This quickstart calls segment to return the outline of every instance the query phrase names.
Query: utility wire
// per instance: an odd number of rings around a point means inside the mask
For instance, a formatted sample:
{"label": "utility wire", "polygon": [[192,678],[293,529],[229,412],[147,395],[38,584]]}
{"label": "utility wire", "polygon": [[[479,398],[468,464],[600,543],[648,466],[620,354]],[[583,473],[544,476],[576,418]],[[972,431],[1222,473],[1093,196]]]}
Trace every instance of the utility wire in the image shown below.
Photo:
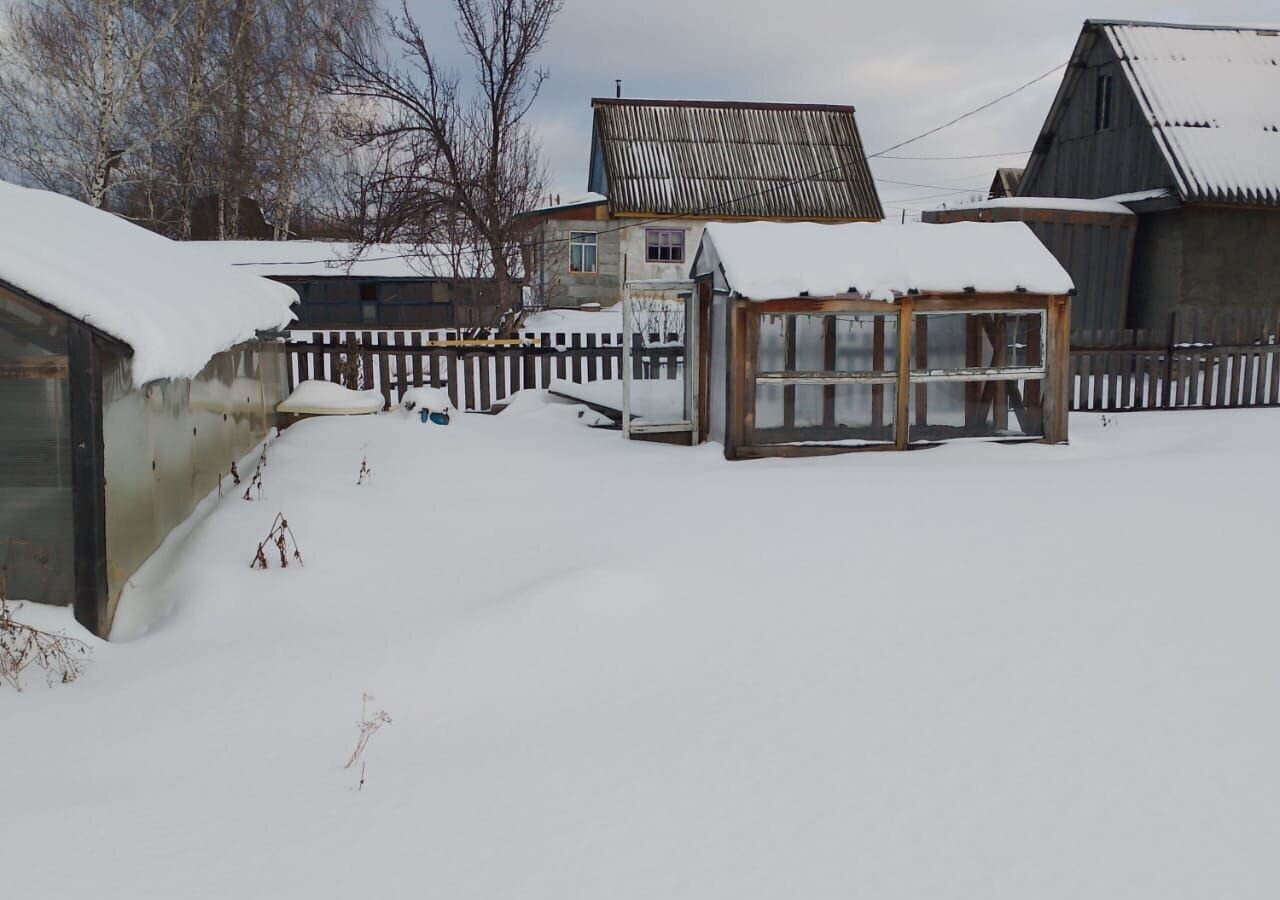
{"label": "utility wire", "polygon": [[[1039,83],[1065,67],[1069,63],[1063,62],[1001,95],[926,131],[870,155],[865,159],[893,158],[886,156],[894,151],[924,139],[988,109]],[[817,178],[843,170],[855,163],[841,163],[823,170],[687,213],[680,217],[705,215],[735,204],[794,187]],[[673,217],[659,217],[624,224],[592,233],[600,235],[624,231],[633,228],[662,223]],[[571,242],[572,237],[544,239],[524,246],[530,249]],[[397,258],[406,258],[422,255],[409,253],[359,260],[364,262],[381,261]],[[484,252],[476,247],[458,251],[478,255]],[[970,189],[960,189],[948,193],[960,193]],[[913,200],[934,199],[931,197],[920,197]],[[314,262],[329,262],[323,259]]]}
{"label": "utility wire", "polygon": [[1001,153],[949,156],[903,156],[882,154],[875,158],[908,161],[940,161],[963,160],[985,159],[1024,155],[1031,154],[1031,150]]}

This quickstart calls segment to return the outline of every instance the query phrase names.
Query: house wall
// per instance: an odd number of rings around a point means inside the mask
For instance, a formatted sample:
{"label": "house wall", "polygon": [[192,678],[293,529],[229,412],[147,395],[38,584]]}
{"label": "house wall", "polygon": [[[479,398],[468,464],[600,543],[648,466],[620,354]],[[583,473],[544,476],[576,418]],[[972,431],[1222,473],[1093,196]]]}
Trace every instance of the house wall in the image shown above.
{"label": "house wall", "polygon": [[1224,207],[1190,206],[1141,215],[1135,252],[1129,328],[1164,328],[1170,314],[1180,304],[1211,307],[1260,306],[1280,308],[1280,211]]}
{"label": "house wall", "polygon": [[[1070,74],[1075,84],[1051,133],[1042,134],[1036,149],[1046,151],[1043,160],[1028,167],[1016,193],[1024,197],[1041,196],[1095,198],[1170,186],[1175,183],[1110,43],[1100,34],[1078,71]],[[1096,87],[1099,76],[1112,75],[1112,127],[1101,131],[1095,130]]]}
{"label": "house wall", "polygon": [[496,281],[489,279],[384,279],[329,277],[308,279],[279,278],[298,292],[300,299],[299,318],[294,328],[445,328],[484,325],[493,322],[499,301]]}
{"label": "house wall", "polygon": [[275,408],[286,392],[284,348],[282,344],[253,342],[214,356],[197,378],[157,381],[138,389],[132,384],[129,358],[115,353],[103,354],[103,421],[108,597],[108,629],[124,585],[169,534],[212,491],[243,491],[252,473],[243,472],[240,490],[233,487],[229,467],[264,439],[275,422]]}
{"label": "house wall", "polygon": [[0,565],[7,568],[0,591],[6,598],[68,606],[74,599],[74,549],[69,387],[66,321],[63,317],[25,302],[0,287]]}
{"label": "house wall", "polygon": [[1280,306],[1280,210],[1198,206],[1184,208],[1182,298],[1184,303],[1201,305],[1246,306]]}
{"label": "house wall", "polygon": [[[597,303],[609,307],[621,298],[622,273],[621,234],[615,221],[604,218],[589,218],[577,219],[553,218],[544,222],[538,232],[539,245],[532,259],[536,270],[529,273],[530,280],[540,286],[544,306],[577,308],[586,303]],[[573,232],[593,232],[597,234],[597,273],[576,273],[570,271],[570,237]]]}
{"label": "house wall", "polygon": [[1174,209],[1140,215],[1135,246],[1130,301],[1130,313],[1125,327],[1138,328],[1163,328],[1167,323],[1169,313],[1182,301],[1183,249],[1183,223],[1185,210]]}

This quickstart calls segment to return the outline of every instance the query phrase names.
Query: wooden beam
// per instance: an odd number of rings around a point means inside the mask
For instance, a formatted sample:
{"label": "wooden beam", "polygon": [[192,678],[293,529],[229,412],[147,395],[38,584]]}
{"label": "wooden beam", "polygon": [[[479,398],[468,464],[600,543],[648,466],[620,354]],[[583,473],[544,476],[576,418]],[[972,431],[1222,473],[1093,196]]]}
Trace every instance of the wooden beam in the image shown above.
{"label": "wooden beam", "polygon": [[48,357],[34,357],[0,360],[0,378],[39,380],[60,380],[68,377],[69,369],[67,356],[50,356]]}
{"label": "wooden beam", "polygon": [[[874,318],[873,327],[872,369],[878,373],[883,372],[885,366],[886,316],[879,315]],[[884,385],[877,384],[872,386],[871,399],[872,410],[871,419],[872,427],[881,427],[884,423]]]}
{"label": "wooden beam", "polygon": [[[836,368],[836,317],[828,315],[822,318],[823,356],[823,365],[826,372],[833,372]],[[830,427],[835,425],[836,415],[836,388],[834,384],[826,384],[823,388],[823,425]]]}
{"label": "wooden beam", "polygon": [[909,403],[910,397],[911,339],[914,326],[912,313],[914,304],[913,298],[905,297],[898,300],[899,316],[897,327],[898,347],[897,353],[898,377],[894,425],[895,429],[895,447],[900,450],[906,450],[909,440]]}

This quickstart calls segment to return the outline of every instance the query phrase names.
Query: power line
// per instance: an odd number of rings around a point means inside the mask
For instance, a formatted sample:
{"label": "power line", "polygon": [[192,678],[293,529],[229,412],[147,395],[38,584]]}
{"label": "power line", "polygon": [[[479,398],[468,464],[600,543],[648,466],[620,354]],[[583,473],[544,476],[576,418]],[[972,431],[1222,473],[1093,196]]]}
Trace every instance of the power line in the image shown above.
{"label": "power line", "polygon": [[1031,154],[1032,150],[1024,150],[1005,153],[949,156],[902,156],[882,154],[875,158],[908,161],[941,161],[987,159]]}
{"label": "power line", "polygon": [[[926,131],[870,155],[865,159],[890,158],[888,154],[933,135],[992,107],[1039,83],[1065,67],[1069,63],[1063,62],[1003,94]],[[744,201],[758,198],[779,191],[797,186],[811,180],[843,170],[855,163],[842,163],[814,173],[684,214],[680,217],[705,215]],[[594,232],[597,236],[619,232],[633,228],[662,223],[673,217],[667,216],[626,223],[612,228]],[[545,239],[525,246],[529,249],[570,243],[571,237]],[[902,202],[915,202],[935,197],[934,196],[906,199]],[[938,196],[943,196],[977,189],[958,189]],[[484,252],[477,248],[469,248],[465,252],[479,254]],[[401,259],[415,254],[400,254]]]}

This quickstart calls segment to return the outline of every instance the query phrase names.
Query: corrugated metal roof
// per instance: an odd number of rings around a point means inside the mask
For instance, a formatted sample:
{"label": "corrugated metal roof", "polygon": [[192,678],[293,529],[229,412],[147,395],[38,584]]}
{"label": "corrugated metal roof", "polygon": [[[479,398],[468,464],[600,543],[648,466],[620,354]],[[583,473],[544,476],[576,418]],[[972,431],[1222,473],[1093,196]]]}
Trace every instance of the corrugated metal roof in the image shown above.
{"label": "corrugated metal roof", "polygon": [[593,158],[604,170],[593,174],[593,187],[602,180],[614,214],[663,215],[781,219],[881,219],[883,212],[860,139],[852,107],[788,104],[593,99],[595,113]]}
{"label": "corrugated metal roof", "polygon": [[1237,27],[1196,27],[1120,22],[1090,23],[1105,30],[1175,177],[1183,200],[1272,205],[1280,205],[1280,30]]}

